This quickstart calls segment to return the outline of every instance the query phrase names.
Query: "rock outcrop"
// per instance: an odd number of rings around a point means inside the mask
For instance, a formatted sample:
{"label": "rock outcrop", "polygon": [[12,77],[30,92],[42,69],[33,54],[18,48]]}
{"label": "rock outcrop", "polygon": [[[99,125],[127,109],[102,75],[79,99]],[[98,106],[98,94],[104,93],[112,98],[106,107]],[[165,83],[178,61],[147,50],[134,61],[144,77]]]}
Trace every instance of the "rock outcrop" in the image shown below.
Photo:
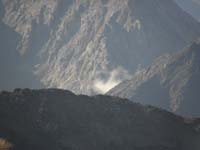
{"label": "rock outcrop", "polygon": [[100,92],[103,93],[117,84],[122,80],[129,78],[130,74],[136,71],[139,65],[143,67],[149,65],[153,59],[162,54],[167,52],[178,51],[200,35],[200,26],[198,22],[185,12],[172,0],[107,0],[109,1],[101,0],[90,1],[88,0],[41,0],[2,0],[4,10],[4,14],[2,19],[4,24],[8,26],[20,35],[20,40],[16,48],[24,60],[23,64],[27,64],[26,69],[29,68],[30,72],[34,70],[35,74],[39,77],[41,82],[47,87],[55,87],[69,89],[77,93],[84,93],[91,94]]}
{"label": "rock outcrop", "polygon": [[149,104],[160,107],[170,110],[179,114],[191,116],[200,116],[200,111],[199,109],[200,103],[199,99],[200,95],[199,91],[200,85],[200,50],[200,40],[196,40],[195,42],[186,48],[182,51],[174,54],[167,54],[162,56],[155,60],[151,67],[142,70],[137,73],[129,80],[123,82],[108,92],[109,95],[113,95],[121,97],[125,97],[144,104]]}

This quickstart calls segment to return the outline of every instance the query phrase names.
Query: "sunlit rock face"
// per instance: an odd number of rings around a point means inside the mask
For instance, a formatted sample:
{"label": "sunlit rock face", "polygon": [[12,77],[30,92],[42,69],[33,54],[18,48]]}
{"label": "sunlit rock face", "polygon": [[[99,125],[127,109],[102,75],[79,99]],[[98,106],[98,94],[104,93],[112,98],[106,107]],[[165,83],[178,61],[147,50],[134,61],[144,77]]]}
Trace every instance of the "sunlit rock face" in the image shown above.
{"label": "sunlit rock face", "polygon": [[166,52],[172,52],[181,49],[195,38],[200,35],[200,26],[194,19],[177,6],[175,2],[171,0],[107,0],[97,0],[93,1],[87,0],[79,0],[75,1],[69,0],[36,1],[26,0],[15,1],[11,0],[2,0],[5,10],[5,14],[3,18],[4,23],[21,35],[21,39],[17,48],[21,55],[27,59],[27,63],[34,69],[35,74],[46,87],[55,87],[69,89],[77,93],[91,94],[96,93],[104,93],[123,80],[129,78],[132,73],[136,71],[138,67],[148,66],[154,58]]}
{"label": "sunlit rock face", "polygon": [[182,51],[175,54],[168,55],[164,55],[157,58],[151,67],[139,71],[133,76],[131,80],[124,81],[114,88],[107,93],[108,95],[112,95],[127,98],[145,104],[149,104],[167,109],[174,112],[179,114],[188,116],[197,117],[200,115],[200,111],[199,109],[200,103],[199,99],[200,95],[199,91],[200,87],[200,52],[200,40],[196,40],[195,42],[186,48]]}
{"label": "sunlit rock face", "polygon": [[[4,4],[5,14],[3,20],[3,22],[20,34],[22,38],[21,42],[18,49],[21,55],[24,55],[29,49],[32,46],[31,43],[34,43],[35,37],[31,37],[33,36],[31,35],[38,34],[33,32],[39,32],[36,30],[42,30],[40,34],[43,36],[42,33],[45,33],[46,28],[48,28],[48,26],[51,22],[53,18],[53,14],[57,5],[57,1],[51,0],[41,0],[43,1],[37,0],[36,1],[30,0],[2,0],[3,6]],[[37,27],[41,29],[34,29]]]}
{"label": "sunlit rock face", "polygon": [[[5,7],[5,6],[1,0],[0,2],[0,90],[4,89],[9,90],[10,90],[16,87],[27,87],[36,88],[40,87],[41,83],[35,79],[35,77],[32,72],[34,72],[33,71],[30,65],[29,65],[31,61],[28,57],[23,59],[20,55],[19,51],[17,51],[17,47],[18,47],[22,39],[21,35],[17,32],[16,32],[14,28],[9,27],[4,21],[6,12]],[[13,13],[13,16],[17,15]],[[10,1],[13,2],[15,1]]]}
{"label": "sunlit rock face", "polygon": [[137,104],[125,99],[107,96],[98,96],[90,97],[82,95],[77,96],[68,91],[52,89],[44,90],[17,89],[12,92],[0,92],[0,114],[1,118],[0,125],[0,131],[1,135],[0,142],[0,149],[3,143],[3,150],[5,150],[5,145],[10,147],[14,150],[81,150],[146,150],[200,150],[200,119],[187,119],[151,106],[142,106],[141,104]]}

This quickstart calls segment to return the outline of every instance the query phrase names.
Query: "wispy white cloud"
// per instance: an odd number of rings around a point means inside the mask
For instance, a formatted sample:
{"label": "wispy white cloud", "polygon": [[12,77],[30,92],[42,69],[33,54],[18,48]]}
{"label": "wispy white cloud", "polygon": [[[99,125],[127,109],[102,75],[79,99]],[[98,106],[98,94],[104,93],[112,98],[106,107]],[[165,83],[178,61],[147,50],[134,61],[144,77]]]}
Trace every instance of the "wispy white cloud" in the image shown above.
{"label": "wispy white cloud", "polygon": [[116,69],[112,70],[109,74],[109,76],[107,80],[99,78],[94,81],[94,90],[99,93],[104,94],[113,88],[117,85],[122,81],[129,78],[130,76],[128,72],[124,69],[120,67],[119,67]]}

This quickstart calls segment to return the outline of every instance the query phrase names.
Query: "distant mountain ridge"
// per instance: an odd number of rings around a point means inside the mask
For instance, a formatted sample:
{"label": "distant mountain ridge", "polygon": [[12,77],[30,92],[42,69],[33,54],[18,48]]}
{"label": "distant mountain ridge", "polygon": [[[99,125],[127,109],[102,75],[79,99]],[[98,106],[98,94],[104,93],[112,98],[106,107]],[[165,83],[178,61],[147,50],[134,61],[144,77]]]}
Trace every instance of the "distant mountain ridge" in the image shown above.
{"label": "distant mountain ridge", "polygon": [[107,96],[98,96],[90,97],[82,95],[77,96],[69,91],[54,89],[37,90],[23,89],[17,89],[12,92],[0,92],[0,132],[1,138],[5,139],[11,143],[13,150],[80,150],[78,149],[85,150],[91,149],[100,150],[133,150],[186,150],[190,149],[195,150],[199,150],[200,146],[200,131],[199,127],[200,123],[200,119],[188,119],[180,117],[154,107],[137,104],[125,99]]}
{"label": "distant mountain ridge", "polygon": [[196,19],[200,22],[200,0],[175,0],[183,9],[189,13]]}
{"label": "distant mountain ridge", "polygon": [[152,66],[147,69],[142,70],[134,75],[131,80],[124,81],[108,92],[109,95],[113,95],[128,98],[141,103],[145,104],[149,104],[164,108],[183,115],[194,116],[199,116],[200,114],[199,108],[200,104],[199,97],[199,91],[198,91],[200,83],[199,76],[200,78],[200,40],[198,39],[192,44],[184,50],[175,54],[168,55],[164,55],[155,60]]}
{"label": "distant mountain ridge", "polygon": [[[200,26],[198,22],[180,8],[177,5],[173,0],[107,0],[98,0],[92,1],[86,0],[82,1],[78,0],[74,1],[70,0],[52,0],[44,1],[20,0],[16,1],[10,0],[1,0],[4,11],[2,17],[2,22],[12,30],[16,32],[20,37],[18,44],[12,48],[12,52],[19,51],[23,66],[19,63],[16,68],[20,68],[31,74],[33,71],[45,87],[55,87],[69,89],[77,93],[92,94],[105,92],[123,80],[128,79],[132,73],[136,71],[139,66],[143,67],[148,65],[158,56],[164,53],[177,51],[181,49],[200,35]],[[33,84],[31,81],[36,79],[31,78],[26,81],[28,86]],[[8,55],[5,60],[10,60]],[[9,85],[13,87],[11,82]]]}

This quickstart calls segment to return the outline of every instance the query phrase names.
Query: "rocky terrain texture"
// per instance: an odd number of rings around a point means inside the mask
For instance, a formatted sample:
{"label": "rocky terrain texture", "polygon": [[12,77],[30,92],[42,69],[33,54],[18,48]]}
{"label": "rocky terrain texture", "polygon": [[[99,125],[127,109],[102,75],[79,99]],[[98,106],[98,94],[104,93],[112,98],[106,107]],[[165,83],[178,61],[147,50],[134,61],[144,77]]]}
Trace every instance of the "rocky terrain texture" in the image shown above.
{"label": "rocky terrain texture", "polygon": [[189,13],[200,22],[200,0],[175,0],[183,9]]}
{"label": "rocky terrain texture", "polygon": [[200,120],[196,119],[188,119],[180,117],[154,107],[137,104],[125,99],[106,96],[96,96],[90,97],[82,95],[77,96],[68,91],[55,89],[39,90],[17,89],[12,92],[0,92],[0,133],[1,137],[0,142],[0,146],[8,146],[15,150],[81,150],[86,150],[90,149],[101,150],[133,150],[186,150],[190,149],[195,150],[199,150],[200,146]]}
{"label": "rocky terrain texture", "polygon": [[183,115],[194,116],[200,116],[200,111],[199,109],[200,103],[199,99],[200,95],[199,91],[200,87],[200,40],[196,40],[195,42],[186,48],[182,51],[174,54],[167,54],[157,58],[150,68],[139,70],[130,80],[124,81],[114,88],[108,92],[109,95],[113,95],[128,98],[135,101],[145,104],[149,104],[164,108]]}
{"label": "rocky terrain texture", "polygon": [[[1,0],[1,22],[15,37],[7,33],[9,39],[13,39],[13,44],[10,48],[13,55],[19,58],[20,62],[11,62],[20,70],[19,77],[25,74],[31,74],[33,72],[45,87],[55,87],[69,89],[77,93],[84,93],[89,94],[105,92],[120,82],[121,80],[128,79],[130,75],[137,70],[138,66],[147,66],[156,57],[166,52],[170,52],[180,50],[193,40],[200,35],[200,26],[198,22],[185,12],[172,0],[107,0],[96,0],[94,1],[86,0]],[[29,77],[25,83],[29,83],[27,87],[33,84],[34,77]],[[4,59],[10,60],[9,55]],[[35,87],[39,86],[39,83],[33,86]],[[1,34],[3,39],[5,34]],[[10,44],[5,45],[10,47]]]}
{"label": "rocky terrain texture", "polygon": [[[5,9],[3,4],[1,0],[0,1],[0,71],[0,90],[5,89],[10,90],[15,87],[21,87],[25,88],[26,87],[30,87],[35,88],[42,87],[41,83],[36,78],[33,74],[33,67],[31,66],[31,62],[32,60],[28,57],[24,56],[23,58],[17,50],[22,40],[22,36],[12,28],[6,24],[5,23],[4,18],[5,20]],[[14,12],[13,12],[12,16],[16,16],[18,15]],[[16,1],[10,1],[10,3],[14,3]],[[11,18],[12,22],[13,21],[15,20]]]}

